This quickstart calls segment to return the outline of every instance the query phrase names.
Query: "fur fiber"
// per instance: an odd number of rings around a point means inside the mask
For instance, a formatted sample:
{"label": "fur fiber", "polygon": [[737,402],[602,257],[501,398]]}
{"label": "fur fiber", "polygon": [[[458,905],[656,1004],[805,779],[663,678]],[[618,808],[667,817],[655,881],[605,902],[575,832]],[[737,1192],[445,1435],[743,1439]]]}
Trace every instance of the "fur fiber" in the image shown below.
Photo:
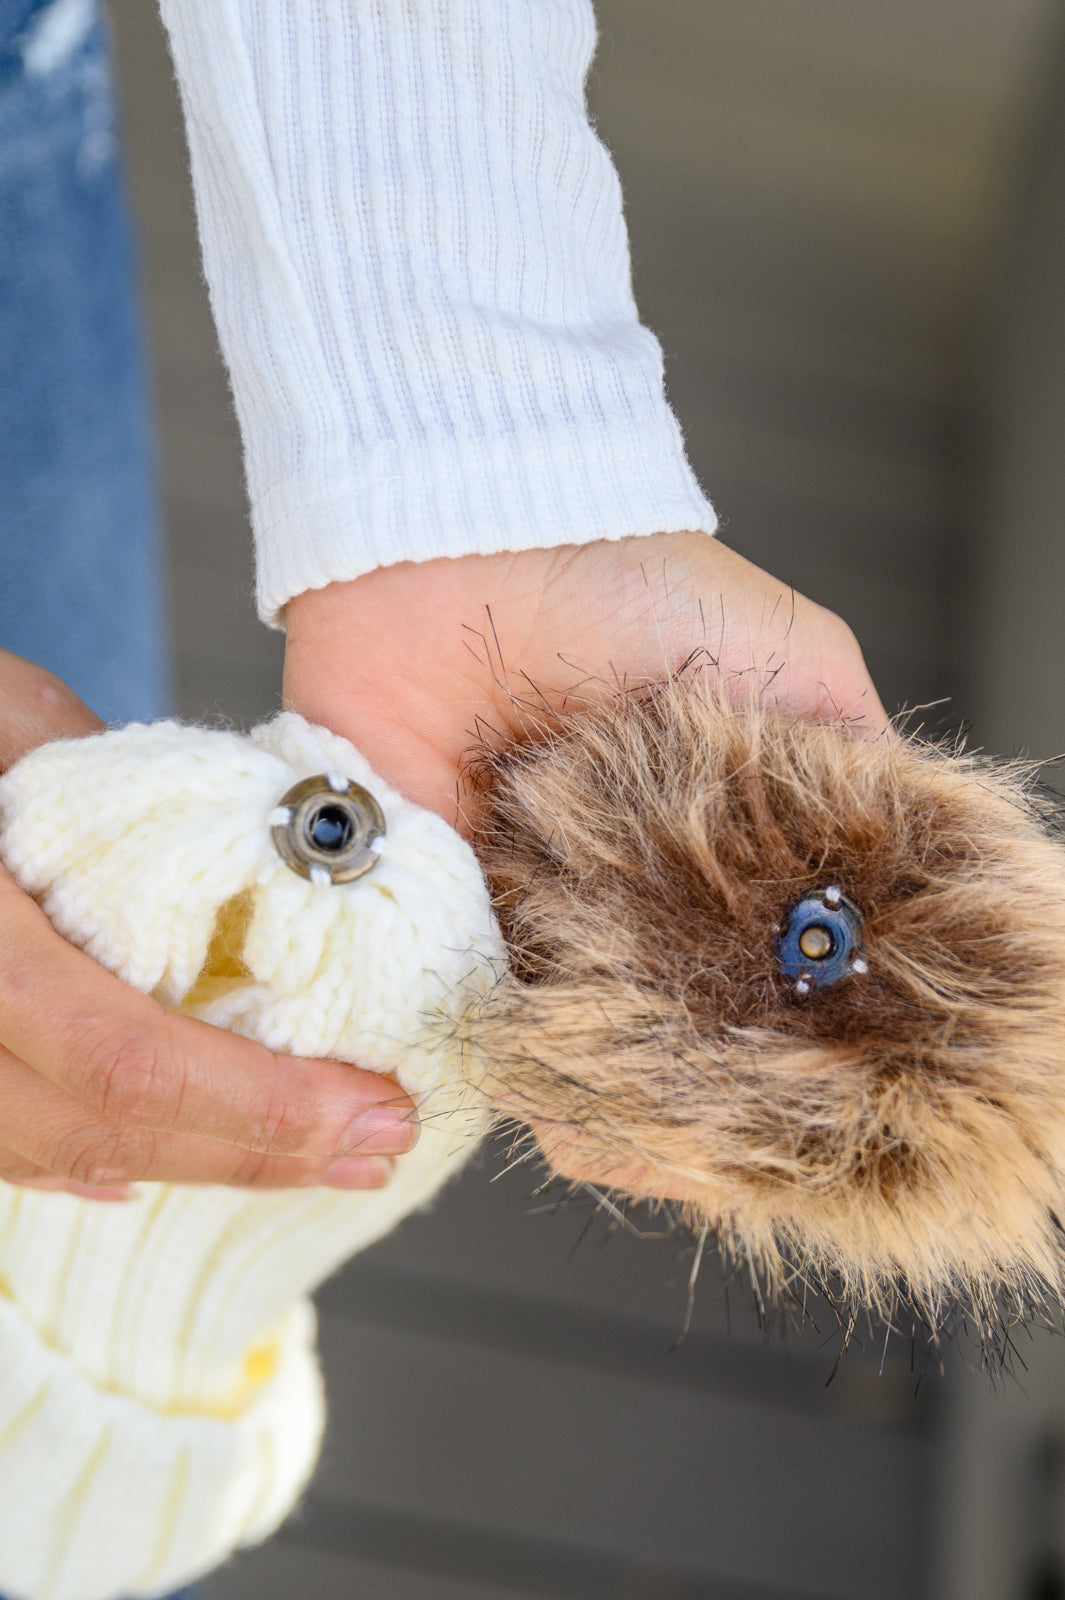
{"label": "fur fiber", "polygon": [[[984,1321],[1062,1298],[1065,1200],[1065,851],[1029,771],[905,738],[860,741],[847,726],[795,722],[756,705],[731,706],[714,679],[696,673],[532,729],[527,740],[482,752],[477,768],[486,812],[478,845],[513,962],[481,1020],[482,1044],[495,1065],[494,1100],[505,1115],[533,1128],[549,1164],[645,1195],[680,1197],[692,1227],[715,1229],[726,1251],[747,1259],[778,1285],[801,1277],[892,1316],[905,1301],[935,1330],[961,1301]],[[778,968],[776,943],[788,910],[807,893],[835,883],[861,909],[867,973],[800,997]]]}

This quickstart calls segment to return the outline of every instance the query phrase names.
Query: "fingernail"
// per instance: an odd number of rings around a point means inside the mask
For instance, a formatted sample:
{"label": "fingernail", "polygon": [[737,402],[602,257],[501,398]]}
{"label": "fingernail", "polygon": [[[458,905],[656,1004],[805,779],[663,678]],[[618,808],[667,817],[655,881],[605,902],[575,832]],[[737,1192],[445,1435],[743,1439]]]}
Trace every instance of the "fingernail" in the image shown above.
{"label": "fingernail", "polygon": [[417,1141],[419,1131],[416,1117],[408,1110],[384,1104],[378,1104],[368,1109],[353,1121],[344,1134],[339,1147],[341,1154],[378,1155],[397,1155],[409,1151]]}
{"label": "fingernail", "polygon": [[347,1190],[367,1190],[381,1188],[390,1180],[393,1170],[393,1161],[381,1156],[352,1156],[336,1161],[324,1174],[321,1181],[324,1186]]}

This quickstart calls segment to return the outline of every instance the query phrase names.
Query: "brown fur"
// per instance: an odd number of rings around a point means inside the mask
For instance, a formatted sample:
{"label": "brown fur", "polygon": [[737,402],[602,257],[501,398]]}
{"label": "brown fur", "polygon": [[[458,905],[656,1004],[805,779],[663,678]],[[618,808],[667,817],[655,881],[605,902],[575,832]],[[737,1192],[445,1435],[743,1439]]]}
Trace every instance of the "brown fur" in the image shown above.
{"label": "brown fur", "polygon": [[[903,1291],[936,1326],[957,1295],[986,1311],[1003,1288],[1023,1301],[1063,1291],[1061,1215],[1065,1217],[1065,853],[1025,772],[905,739],[861,742],[844,726],[797,722],[755,707],[735,708],[698,673],[662,689],[629,695],[538,729],[527,741],[483,754],[486,819],[479,841],[513,964],[481,1022],[501,1111],[533,1127],[568,1175],[639,1172],[638,1192],[685,1196],[689,1217],[780,1279],[787,1272],[840,1277],[847,1295],[889,1311]],[[807,892],[835,883],[862,910],[868,974],[801,998],[779,970],[775,945],[788,909]]]}

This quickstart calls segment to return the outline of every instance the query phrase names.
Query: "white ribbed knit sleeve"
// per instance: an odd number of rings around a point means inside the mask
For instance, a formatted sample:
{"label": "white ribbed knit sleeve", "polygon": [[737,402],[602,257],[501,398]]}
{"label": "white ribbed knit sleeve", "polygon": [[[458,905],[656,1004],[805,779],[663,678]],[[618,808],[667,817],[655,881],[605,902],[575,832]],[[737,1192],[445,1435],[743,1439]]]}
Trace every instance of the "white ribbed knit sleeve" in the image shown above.
{"label": "white ribbed knit sleeve", "polygon": [[678,427],[663,395],[661,349],[635,313],[618,177],[586,117],[583,85],[596,34],[590,0],[161,0],[185,106],[206,273],[241,424],[258,557],[260,610],[271,620],[294,594],[395,562],[683,529],[714,530],[714,517],[687,464]]}

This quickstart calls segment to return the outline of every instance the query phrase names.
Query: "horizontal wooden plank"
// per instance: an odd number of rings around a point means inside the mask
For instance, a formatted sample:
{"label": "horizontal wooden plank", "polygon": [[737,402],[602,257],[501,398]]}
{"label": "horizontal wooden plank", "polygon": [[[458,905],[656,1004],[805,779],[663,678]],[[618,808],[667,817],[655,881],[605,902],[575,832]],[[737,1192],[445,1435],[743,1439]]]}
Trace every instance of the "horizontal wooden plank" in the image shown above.
{"label": "horizontal wooden plank", "polygon": [[394,1267],[374,1252],[352,1262],[318,1293],[322,1313],[360,1324],[418,1334],[431,1327],[435,1338],[630,1378],[652,1386],[714,1394],[758,1408],[781,1408],[828,1420],[923,1432],[928,1422],[931,1386],[916,1386],[907,1343],[863,1330],[844,1355],[844,1340],[828,1309],[811,1297],[806,1335],[785,1340],[766,1329],[760,1338],[734,1337],[729,1326],[681,1334],[681,1326],[617,1309],[608,1312],[558,1300],[556,1296]]}
{"label": "horizontal wooden plank", "polygon": [[[504,1154],[487,1147],[428,1210],[411,1217],[363,1259],[433,1276],[444,1274],[462,1283],[549,1297],[569,1306],[637,1316],[661,1327],[665,1347],[672,1343],[682,1324],[691,1256],[667,1231],[664,1221],[635,1210],[632,1225],[649,1235],[641,1238],[610,1226],[610,1219],[590,1198],[538,1192],[543,1172],[531,1163],[504,1173]],[[726,1305],[712,1252],[707,1252],[697,1300],[696,1326],[723,1330],[730,1325],[739,1337],[762,1338],[745,1286],[737,1282]]]}
{"label": "horizontal wooden plank", "polygon": [[898,1430],[839,1424],[795,1412],[759,1410],[715,1395],[652,1386],[629,1378],[436,1339],[429,1318],[422,1333],[375,1328],[325,1316],[321,1338],[334,1418],[317,1483],[328,1496],[387,1512],[492,1529],[512,1538],[546,1540],[672,1570],[780,1587],[793,1584],[843,1600],[884,1600],[917,1589],[916,1551],[898,1531],[913,1524],[920,1507],[921,1441]]}
{"label": "horizontal wooden plank", "polygon": [[[388,1511],[312,1492],[305,1507],[286,1531],[285,1543],[307,1548],[357,1552],[355,1561],[365,1554],[394,1562],[394,1575],[426,1582],[431,1572],[438,1583],[444,1578],[469,1584],[473,1600],[484,1593],[488,1581],[518,1600],[534,1594],[545,1600],[829,1600],[797,1582],[781,1589],[718,1574],[711,1577],[656,1563],[629,1560],[623,1555],[542,1539],[524,1538],[486,1527],[435,1520],[400,1511]],[[360,1600],[377,1600],[374,1595],[360,1594]]]}
{"label": "horizontal wooden plank", "polygon": [[[329,1533],[319,1527],[321,1519],[298,1512],[294,1527],[259,1550],[241,1554],[210,1578],[206,1587],[206,1600],[541,1600],[542,1592],[523,1584],[519,1572],[504,1587],[480,1582],[467,1571],[456,1579],[431,1570],[419,1570],[408,1538],[399,1551],[384,1545],[380,1529],[366,1528],[348,1513],[342,1517],[340,1553],[323,1546]],[[361,1552],[369,1549],[385,1555],[383,1560],[364,1559]],[[333,1545],[340,1544],[334,1528]]]}
{"label": "horizontal wooden plank", "polygon": [[[633,1319],[648,1332],[647,1350],[654,1361],[666,1360],[684,1324],[693,1251],[682,1235],[670,1234],[666,1219],[637,1206],[630,1209],[630,1228],[622,1229],[586,1195],[568,1198],[565,1185],[538,1192],[542,1174],[533,1164],[505,1172],[502,1152],[487,1146],[429,1208],[410,1217],[371,1251],[353,1261],[327,1289],[332,1309],[353,1317],[360,1315],[360,1275],[378,1270],[420,1275],[429,1293],[444,1279],[453,1282],[455,1298],[471,1291],[536,1299],[578,1313]],[[811,1357],[811,1379],[818,1392],[831,1375],[838,1346],[838,1325],[830,1309],[810,1298],[806,1323],[799,1314],[762,1302],[744,1269],[728,1270],[720,1261],[711,1241],[705,1252],[696,1289],[692,1334],[749,1345],[758,1357],[788,1359],[789,1350]],[[879,1369],[882,1335],[858,1331],[877,1352],[871,1361],[853,1363],[873,1374]],[[904,1339],[888,1344],[888,1359],[909,1366],[910,1346]]]}

